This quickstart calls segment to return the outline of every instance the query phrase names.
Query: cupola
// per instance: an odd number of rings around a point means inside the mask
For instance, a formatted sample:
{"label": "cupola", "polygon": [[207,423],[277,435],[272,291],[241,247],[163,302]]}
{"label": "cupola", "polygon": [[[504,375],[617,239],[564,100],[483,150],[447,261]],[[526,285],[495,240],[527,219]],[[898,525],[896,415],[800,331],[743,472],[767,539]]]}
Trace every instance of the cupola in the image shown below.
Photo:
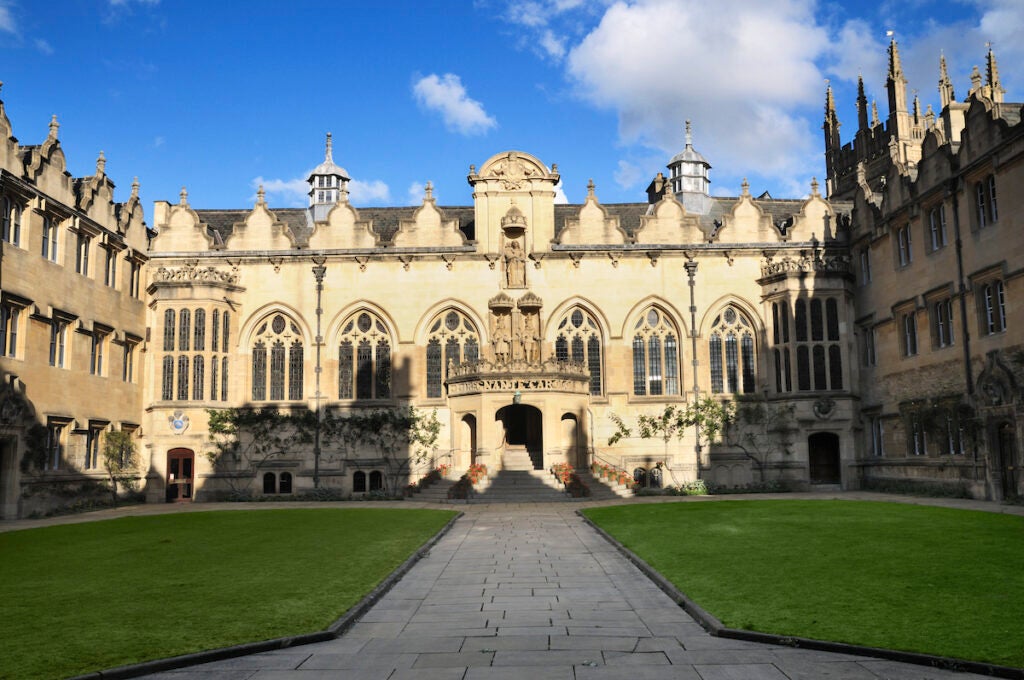
{"label": "cupola", "polygon": [[[314,208],[318,206],[331,206],[347,195],[347,185],[350,178],[347,171],[334,163],[332,155],[332,134],[328,132],[326,138],[325,160],[313,170],[307,180],[310,186],[309,193],[309,205]],[[314,210],[318,213],[322,211],[323,215],[316,215],[316,219],[324,219],[326,215],[326,209]]]}
{"label": "cupola", "polygon": [[711,167],[707,160],[693,148],[692,139],[691,122],[687,119],[686,126],[685,149],[673,157],[667,166],[670,172],[670,179],[673,192],[689,213],[705,214],[710,210],[711,204],[709,193],[709,171]]}

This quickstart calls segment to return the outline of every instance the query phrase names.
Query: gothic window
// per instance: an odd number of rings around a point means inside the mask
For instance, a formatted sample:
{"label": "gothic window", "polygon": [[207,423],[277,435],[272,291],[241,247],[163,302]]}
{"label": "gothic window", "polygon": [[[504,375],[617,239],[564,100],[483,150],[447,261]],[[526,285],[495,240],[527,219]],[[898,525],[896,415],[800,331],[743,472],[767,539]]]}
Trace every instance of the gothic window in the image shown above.
{"label": "gothic window", "polygon": [[384,487],[383,480],[383,474],[379,471],[375,470],[370,472],[369,479],[369,492],[378,491],[382,491]]}
{"label": "gothic window", "polygon": [[993,334],[1005,331],[1007,326],[1006,315],[1004,285],[1000,279],[993,282],[984,284],[981,288],[982,316],[982,327],[986,334]]}
{"label": "gothic window", "polygon": [[366,491],[366,473],[362,471],[356,471],[353,475],[353,493],[362,493]]}
{"label": "gothic window", "polygon": [[292,494],[292,474],[289,472],[283,472],[280,474],[279,485],[279,493],[284,494]]}
{"label": "gothic window", "polygon": [[110,248],[106,248],[105,252],[104,285],[111,287],[116,287],[116,272],[117,252]]}
{"label": "gothic window", "polygon": [[556,361],[572,361],[581,363],[588,369],[590,394],[599,396],[602,392],[603,376],[601,336],[600,328],[592,315],[578,306],[568,311],[561,319],[556,327],[555,349]]}
{"label": "gothic window", "polygon": [[[772,302],[772,337],[774,346],[773,355],[776,393],[792,392],[791,352],[790,343],[790,319],[789,306],[786,301]],[[802,301],[798,301],[800,309],[803,309]]]}
{"label": "gothic window", "polygon": [[47,215],[42,218],[42,244],[41,253],[44,258],[52,262],[57,262],[57,228],[56,221]]}
{"label": "gothic window", "polygon": [[221,343],[222,351],[229,352],[229,330],[230,326],[229,317],[229,313],[225,311],[222,316],[222,326]]}
{"label": "gothic window", "polygon": [[221,379],[221,401],[228,401],[228,357],[223,357],[221,361],[222,362]]}
{"label": "gothic window", "polygon": [[900,267],[908,266],[912,261],[912,248],[911,231],[909,225],[905,225],[897,230],[898,263]]}
{"label": "gothic window", "polygon": [[263,494],[272,494],[276,493],[276,477],[274,473],[270,472],[266,472],[263,476]]}
{"label": "gothic window", "polygon": [[903,354],[908,357],[913,356],[918,354],[917,330],[917,321],[916,312],[910,312],[902,315],[903,335]]}
{"label": "gothic window", "polygon": [[680,391],[679,382],[678,333],[672,321],[660,310],[652,307],[641,316],[634,326],[633,349],[633,374],[634,394],[640,396],[678,395]]}
{"label": "gothic window", "polygon": [[164,316],[164,330],[163,351],[174,351],[175,327],[175,311],[172,309],[166,309]]}
{"label": "gothic window", "polygon": [[177,400],[184,401],[188,400],[189,396],[189,358],[184,355],[178,357]]}
{"label": "gothic window", "polygon": [[475,361],[479,359],[480,340],[476,326],[463,313],[456,310],[448,310],[438,314],[428,326],[426,367],[427,393],[428,398],[439,398],[443,396],[443,384],[449,365],[457,365],[464,361]]}
{"label": "gothic window", "polygon": [[776,391],[781,393],[792,391],[791,361],[795,352],[796,390],[842,390],[842,352],[839,343],[840,330],[839,299],[832,297],[817,297],[809,299],[797,299],[794,303],[794,342],[790,344],[784,303],[773,303],[773,336],[776,346],[773,352]]}
{"label": "gothic window", "polygon": [[178,351],[188,351],[190,338],[190,311],[187,309],[182,309],[179,314],[179,324]]}
{"label": "gothic window", "polygon": [[89,254],[91,239],[89,235],[79,232],[77,236],[76,265],[76,272],[84,276],[88,276]]}
{"label": "gothic window", "polygon": [[19,308],[3,303],[0,307],[0,356],[4,356],[15,357],[17,353],[17,340],[20,312]]}
{"label": "gothic window", "polygon": [[68,322],[55,318],[50,321],[50,334],[49,365],[63,368],[65,365],[65,360],[67,340],[67,332]]}
{"label": "gothic window", "polygon": [[193,351],[205,351],[206,316],[206,312],[202,309],[196,309],[194,317],[194,326]]}
{"label": "gothic window", "polygon": [[193,358],[193,374],[192,378],[193,384],[193,390],[192,399],[198,401],[204,400],[204,393],[205,377],[204,372],[205,366],[204,357],[200,355]]}
{"label": "gothic window", "polygon": [[2,239],[14,245],[19,245],[20,241],[21,215],[22,211],[21,207],[17,202],[8,197],[4,198],[3,212]]}
{"label": "gothic window", "polygon": [[[257,325],[252,354],[252,400],[259,401],[301,400],[303,396],[304,368],[303,342],[301,333],[297,325],[282,314],[275,313]],[[222,387],[227,385],[227,367],[225,363],[221,373]],[[222,347],[228,337],[226,322],[221,337]],[[226,399],[226,390],[222,389],[221,400]],[[222,317],[222,322],[228,321],[226,311]]]}
{"label": "gothic window", "polygon": [[386,399],[391,397],[391,348],[390,335],[385,324],[377,315],[362,310],[349,317],[342,327],[339,349],[339,399]]}
{"label": "gothic window", "polygon": [[931,246],[931,250],[934,251],[947,246],[946,216],[945,216],[944,205],[940,204],[929,211],[929,230]]}
{"label": "gothic window", "polygon": [[219,351],[219,344],[218,340],[220,320],[219,315],[220,314],[219,310],[214,310],[212,314],[212,320],[211,329],[212,333],[211,342],[211,350],[215,352]]}
{"label": "gothic window", "polygon": [[219,361],[215,356],[210,363],[210,371],[211,375],[210,384],[210,400],[215,402],[218,398],[218,388],[219,390],[218,373]]}
{"label": "gothic window", "polygon": [[724,393],[737,394],[754,392],[756,380],[756,360],[754,346],[754,328],[749,318],[732,305],[726,307],[713,321],[709,343],[709,352],[712,392],[718,394]]}
{"label": "gothic window", "polygon": [[174,358],[169,355],[164,357],[162,371],[162,388],[161,399],[169,401],[173,399],[174,395]]}
{"label": "gothic window", "polygon": [[975,201],[977,225],[980,229],[996,223],[998,215],[996,201],[996,190],[994,176],[989,175],[975,185]]}

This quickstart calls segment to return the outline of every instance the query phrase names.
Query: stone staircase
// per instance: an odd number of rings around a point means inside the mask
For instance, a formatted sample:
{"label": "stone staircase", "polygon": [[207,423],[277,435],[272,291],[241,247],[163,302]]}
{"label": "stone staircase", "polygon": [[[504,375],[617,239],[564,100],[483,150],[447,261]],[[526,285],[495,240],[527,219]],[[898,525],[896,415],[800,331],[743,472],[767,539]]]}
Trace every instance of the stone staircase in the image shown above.
{"label": "stone staircase", "polygon": [[590,488],[591,492],[590,500],[613,500],[621,498],[631,498],[635,495],[632,490],[624,485],[605,479],[597,477],[588,469],[579,469],[575,471],[582,481]]}
{"label": "stone staircase", "polygon": [[428,503],[446,503],[448,500],[448,491],[455,482],[453,479],[442,478],[425,489],[415,494],[408,499],[410,500]]}
{"label": "stone staircase", "polygon": [[527,470],[516,470],[504,469],[488,477],[487,482],[474,488],[474,495],[470,498],[469,503],[527,503],[568,501],[569,497],[564,490],[564,486],[547,471],[531,469]]}

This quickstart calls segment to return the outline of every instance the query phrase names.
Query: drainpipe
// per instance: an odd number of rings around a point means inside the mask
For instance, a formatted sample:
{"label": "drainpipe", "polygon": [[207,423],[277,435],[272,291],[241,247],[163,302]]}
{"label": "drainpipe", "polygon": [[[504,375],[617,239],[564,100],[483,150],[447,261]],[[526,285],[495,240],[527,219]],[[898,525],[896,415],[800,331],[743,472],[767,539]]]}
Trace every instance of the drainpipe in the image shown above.
{"label": "drainpipe", "polygon": [[[690,298],[690,305],[689,309],[690,315],[691,360],[691,370],[693,377],[693,384],[692,388],[695,405],[699,398],[699,387],[698,374],[699,362],[697,356],[697,341],[695,291],[695,276],[698,264],[693,257],[689,256],[684,266],[687,273]],[[700,423],[694,423],[695,435],[695,448],[698,476],[700,472],[702,463],[701,459],[702,447],[700,443]]]}
{"label": "drainpipe", "polygon": [[954,178],[950,180],[947,192],[951,197],[952,201],[953,225],[954,230],[960,312],[963,340],[963,350],[966,394],[971,397],[974,393],[973,372],[971,363],[970,340],[966,295],[966,285],[964,275],[962,244],[959,213],[958,179]]}
{"label": "drainpipe", "polygon": [[313,452],[314,458],[314,470],[313,481],[315,490],[319,488],[319,466],[321,454],[321,443],[322,413],[320,405],[321,395],[321,375],[322,371],[321,358],[322,334],[321,324],[322,320],[322,301],[323,281],[326,273],[325,258],[314,258],[315,265],[312,270],[316,281],[316,307],[315,311],[317,322],[315,341],[315,401],[316,415]]}

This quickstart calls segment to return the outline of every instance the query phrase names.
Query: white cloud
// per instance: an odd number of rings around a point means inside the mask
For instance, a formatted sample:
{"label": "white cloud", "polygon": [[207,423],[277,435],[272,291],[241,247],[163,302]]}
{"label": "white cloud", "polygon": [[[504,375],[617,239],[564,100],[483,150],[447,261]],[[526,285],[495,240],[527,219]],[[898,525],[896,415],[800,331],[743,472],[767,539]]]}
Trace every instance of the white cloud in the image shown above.
{"label": "white cloud", "polygon": [[441,76],[433,74],[421,78],[413,85],[413,93],[418,104],[428,110],[440,113],[448,129],[463,135],[483,134],[497,125],[496,120],[487,114],[481,103],[469,97],[459,77],[454,74],[448,73]]}
{"label": "white cloud", "polygon": [[584,100],[618,113],[621,142],[657,148],[668,157],[682,149],[684,119],[694,120],[694,145],[715,165],[763,173],[789,172],[798,168],[796,160],[817,141],[807,132],[815,127],[801,116],[802,108],[820,104],[824,77],[815,62],[828,46],[827,32],[816,23],[814,6],[809,1],[791,0],[770,3],[730,0],[700,4],[671,0],[638,0],[630,3],[618,2],[606,10],[598,25],[568,52],[567,71]]}
{"label": "white cloud", "polygon": [[153,148],[159,148],[163,146],[166,142],[165,137],[159,135],[154,138],[152,145]]}
{"label": "white cloud", "polygon": [[409,205],[418,205],[422,202],[425,192],[425,185],[422,183],[414,180],[410,185],[407,192]]}
{"label": "white cloud", "polygon": [[555,35],[550,29],[545,29],[539,39],[539,43],[547,55],[557,60],[562,59],[566,53],[565,39]]}
{"label": "white cloud", "polygon": [[40,39],[35,39],[34,44],[37,50],[41,53],[45,55],[51,55],[55,52],[53,48],[46,40]]}
{"label": "white cloud", "polygon": [[380,180],[363,181],[359,180],[350,180],[349,184],[350,202],[356,205],[381,205],[390,202],[390,190],[387,184]]}
{"label": "white cloud", "polygon": [[555,185],[555,196],[553,200],[554,204],[558,204],[562,205],[569,204],[570,202],[564,191],[563,185],[561,180]]}
{"label": "white cloud", "polygon": [[641,168],[625,160],[619,160],[617,169],[614,173],[615,182],[623,189],[629,189],[635,186],[644,178]]}
{"label": "white cloud", "polygon": [[[255,189],[262,185],[266,195],[267,203],[272,206],[284,204],[284,207],[305,207],[308,203],[309,184],[302,177],[288,180],[276,179],[266,179],[260,176],[251,180],[251,186]],[[250,200],[256,200],[255,192]]]}
{"label": "white cloud", "polygon": [[881,33],[864,21],[859,19],[846,22],[839,30],[828,50],[833,62],[827,68],[828,72],[841,79],[854,82],[860,74],[871,80],[882,76],[887,70],[886,44]]}
{"label": "white cloud", "polygon": [[4,0],[0,0],[0,31],[4,32],[13,33],[17,33],[17,25],[11,10],[11,3]]}

